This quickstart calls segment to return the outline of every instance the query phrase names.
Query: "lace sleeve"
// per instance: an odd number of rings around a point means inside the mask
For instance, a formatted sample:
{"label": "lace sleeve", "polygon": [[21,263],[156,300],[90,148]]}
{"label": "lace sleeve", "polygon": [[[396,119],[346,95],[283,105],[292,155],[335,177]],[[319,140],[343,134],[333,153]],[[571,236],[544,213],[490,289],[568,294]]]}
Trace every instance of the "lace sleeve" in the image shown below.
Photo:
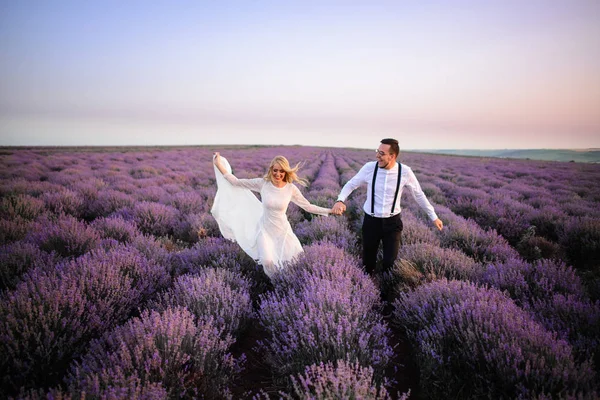
{"label": "lace sleeve", "polygon": [[306,211],[310,213],[319,215],[328,216],[330,212],[330,209],[317,206],[312,204],[304,197],[300,191],[296,186],[292,184],[293,188],[292,196],[291,201]]}
{"label": "lace sleeve", "polygon": [[262,178],[246,179],[240,179],[236,177],[232,174],[229,173],[224,175],[224,178],[233,186],[251,190],[259,193],[266,181]]}

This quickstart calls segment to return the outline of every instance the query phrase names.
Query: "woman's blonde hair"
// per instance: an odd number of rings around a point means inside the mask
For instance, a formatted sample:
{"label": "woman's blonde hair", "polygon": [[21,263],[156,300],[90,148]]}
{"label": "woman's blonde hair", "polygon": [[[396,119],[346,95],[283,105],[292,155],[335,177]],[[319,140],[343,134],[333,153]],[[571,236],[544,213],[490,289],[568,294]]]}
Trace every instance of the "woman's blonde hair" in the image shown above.
{"label": "woman's blonde hair", "polygon": [[297,173],[300,167],[300,163],[296,164],[296,166],[292,168],[288,160],[283,156],[275,156],[271,162],[268,170],[264,177],[264,179],[269,181],[273,184],[273,179],[272,174],[274,165],[278,163],[285,172],[284,180],[288,183],[298,182],[301,186],[307,186],[308,183],[307,180],[298,176]]}

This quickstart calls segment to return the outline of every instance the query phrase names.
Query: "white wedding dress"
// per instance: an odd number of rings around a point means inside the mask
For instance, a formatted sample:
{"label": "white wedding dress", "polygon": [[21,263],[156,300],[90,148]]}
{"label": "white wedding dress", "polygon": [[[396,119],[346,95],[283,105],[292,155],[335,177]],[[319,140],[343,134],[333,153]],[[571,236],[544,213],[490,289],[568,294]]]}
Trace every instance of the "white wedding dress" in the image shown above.
{"label": "white wedding dress", "polygon": [[[329,215],[328,209],[311,204],[294,184],[287,183],[284,187],[279,188],[263,178],[247,179],[239,179],[231,174],[231,168],[225,157],[220,158],[228,173],[224,175],[214,166],[217,185],[217,191],[211,213],[215,218],[224,237],[237,242],[246,253],[263,266],[265,273],[270,277],[285,268],[285,264],[293,259],[303,251],[300,242],[292,230],[286,215],[286,211],[290,200],[308,212],[320,215]],[[260,192],[262,203],[257,198],[251,191]]]}

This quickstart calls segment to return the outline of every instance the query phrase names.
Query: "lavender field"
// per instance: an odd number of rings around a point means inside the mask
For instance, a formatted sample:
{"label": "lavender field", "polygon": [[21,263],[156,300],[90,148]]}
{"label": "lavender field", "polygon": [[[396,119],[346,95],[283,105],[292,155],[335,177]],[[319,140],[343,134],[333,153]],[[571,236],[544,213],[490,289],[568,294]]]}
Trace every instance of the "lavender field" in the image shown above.
{"label": "lavender field", "polygon": [[434,399],[459,398],[594,399],[599,397],[600,346],[600,165],[401,153],[400,161],[411,166],[445,226],[439,233],[410,196],[402,199],[403,245],[393,271],[373,277],[364,274],[360,261],[360,232],[366,188],[352,193],[345,216],[311,216],[291,203],[287,215],[306,252],[272,283],[237,245],[223,239],[210,212],[216,189],[211,153],[218,149],[230,162],[238,178],[262,176],[274,155],[285,155],[292,163],[305,162],[299,174],[311,183],[302,193],[314,204],[331,207],[343,185],[374,155],[373,151],[331,148],[238,146],[222,148],[3,149],[0,155],[0,396],[27,399],[161,399],[165,398],[302,399],[354,398],[359,399]]}

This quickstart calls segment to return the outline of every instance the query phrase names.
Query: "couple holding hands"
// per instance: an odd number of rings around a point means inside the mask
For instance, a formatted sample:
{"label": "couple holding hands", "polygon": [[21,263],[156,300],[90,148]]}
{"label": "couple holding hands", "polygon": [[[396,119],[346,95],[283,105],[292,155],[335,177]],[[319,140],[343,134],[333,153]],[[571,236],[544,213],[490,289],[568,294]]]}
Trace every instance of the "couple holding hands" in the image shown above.
{"label": "couple holding hands", "polygon": [[[218,189],[211,212],[217,221],[224,237],[237,242],[247,254],[263,266],[264,272],[270,277],[285,269],[285,265],[303,251],[300,243],[293,231],[285,214],[290,200],[309,213],[320,215],[341,215],[346,209],[345,200],[356,188],[367,183],[367,197],[363,207],[365,213],[362,228],[363,247],[362,260],[367,272],[374,273],[379,245],[383,243],[383,269],[390,269],[396,260],[401,242],[402,223],[400,201],[404,189],[408,189],[421,208],[425,211],[437,229],[441,230],[443,225],[422,190],[412,170],[407,166],[398,162],[399,148],[397,139],[383,139],[376,151],[376,161],[367,163],[345,184],[332,208],[324,208],[311,204],[302,194],[294,182],[305,185],[307,181],[297,176],[298,164],[293,169],[285,157],[276,155],[264,177],[251,179],[239,179],[233,175],[226,159],[216,152],[213,159]],[[250,191],[260,192],[262,202],[257,199]]]}

